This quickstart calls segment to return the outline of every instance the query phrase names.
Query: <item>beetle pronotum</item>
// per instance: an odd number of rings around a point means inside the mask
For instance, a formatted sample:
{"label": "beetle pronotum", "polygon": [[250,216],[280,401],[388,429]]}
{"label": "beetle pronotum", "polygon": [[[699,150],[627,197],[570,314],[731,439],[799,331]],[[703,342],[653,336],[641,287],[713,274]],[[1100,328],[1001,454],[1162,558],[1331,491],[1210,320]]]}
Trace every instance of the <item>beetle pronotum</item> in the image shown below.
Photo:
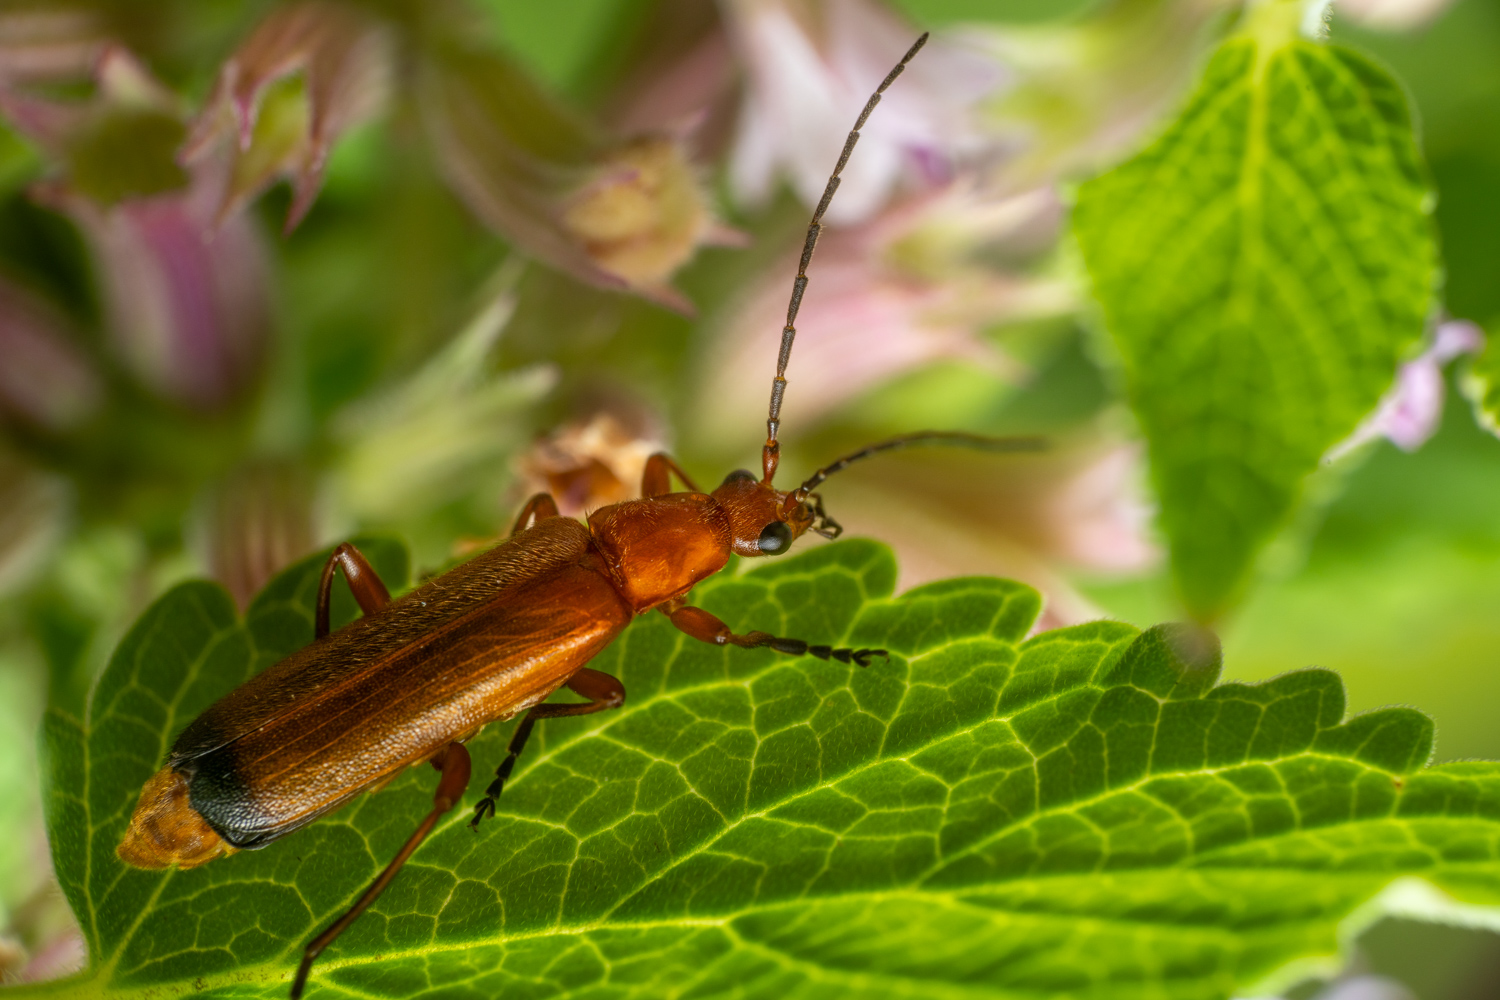
{"label": "beetle pronotum", "polygon": [[[332,553],[319,579],[314,643],[269,668],[210,707],[178,736],[163,767],[147,781],[117,854],[139,868],[192,867],[239,850],[262,847],[344,804],[413,764],[431,761],[441,772],[432,810],[391,862],[350,909],[307,946],[290,993],[299,998],[315,957],[375,900],[444,814],[459,802],[469,783],[471,763],[463,742],[488,723],[525,713],[483,798],[476,804],[471,826],[495,812],[497,798],[537,720],[619,708],[626,696],[620,680],[585,666],[639,614],[656,609],[694,640],[865,664],[885,650],[838,648],[756,631],[738,635],[712,614],[686,603],[692,586],[726,566],[731,553],[746,557],[782,554],[808,529],[832,538],[842,530],[825,512],[815,487],[852,462],[883,451],[923,442],[955,443],[999,450],[1034,450],[1036,438],[985,438],[961,433],[923,432],[874,444],[818,470],[791,492],[772,486],[779,461],[779,417],[797,315],[824,214],[868,116],[927,38],[924,33],[886,77],[858,115],[810,223],[792,291],[771,393],[760,479],[741,469],[706,494],[664,453],[648,459],[640,498],[597,509],[583,523],[561,516],[550,494],[537,494],[526,503],[508,540],[395,600],[357,549],[346,543]],[[336,568],[341,568],[364,616],[336,633],[329,630],[329,599]],[[563,685],[587,699],[582,703],[548,704],[543,700]],[[674,476],[688,491],[670,492]]]}

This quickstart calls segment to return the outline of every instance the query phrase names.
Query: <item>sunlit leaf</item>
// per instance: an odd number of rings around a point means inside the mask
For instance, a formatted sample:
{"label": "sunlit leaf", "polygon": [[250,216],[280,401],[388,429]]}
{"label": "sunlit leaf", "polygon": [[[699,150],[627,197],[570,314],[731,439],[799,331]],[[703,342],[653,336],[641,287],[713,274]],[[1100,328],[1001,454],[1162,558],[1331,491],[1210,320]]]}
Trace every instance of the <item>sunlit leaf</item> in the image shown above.
{"label": "sunlit leaf", "polygon": [[[1492,915],[1500,901],[1500,765],[1472,763],[1426,768],[1432,725],[1414,709],[1386,709],[1344,721],[1344,692],[1335,674],[1307,669],[1260,685],[1218,684],[1218,647],[1204,632],[1100,622],[1024,639],[1039,606],[1035,592],[1012,582],[970,577],[890,597],[896,567],[884,547],[853,540],[705,583],[697,598],[734,626],[891,649],[891,659],[866,668],[697,644],[656,614],[641,619],[593,664],[622,678],[631,698],[619,713],[543,723],[502,800],[500,815],[475,834],[451,816],[377,904],[316,967],[309,996],[398,997],[439,990],[452,995],[838,997],[1226,997],[1295,961],[1336,953],[1340,924],[1396,885],[1435,887]],[[350,903],[428,808],[434,777],[426,768],[271,846],[177,874],[126,870],[113,853],[140,785],[159,765],[175,732],[220,694],[310,637],[317,556],[277,578],[240,622],[223,590],[186,583],[154,604],[122,643],[82,718],[57,708],[48,716],[49,812],[59,874],[89,939],[93,968],[77,989],[113,995],[283,996],[302,943]],[[499,762],[511,726],[494,726],[470,745],[481,770]],[[402,579],[399,552],[366,546],[390,580]]]}
{"label": "sunlit leaf", "polygon": [[1149,442],[1153,474],[1178,585],[1191,612],[1205,619],[1219,615],[1239,596],[1258,551],[1288,515],[1307,476],[1331,446],[1348,436],[1390,385],[1399,360],[1420,338],[1432,298],[1436,255],[1423,176],[1402,89],[1386,72],[1353,51],[1263,31],[1230,39],[1217,52],[1180,117],[1146,151],[1080,189],[1074,226],[1105,320],[1122,356],[1129,395]]}

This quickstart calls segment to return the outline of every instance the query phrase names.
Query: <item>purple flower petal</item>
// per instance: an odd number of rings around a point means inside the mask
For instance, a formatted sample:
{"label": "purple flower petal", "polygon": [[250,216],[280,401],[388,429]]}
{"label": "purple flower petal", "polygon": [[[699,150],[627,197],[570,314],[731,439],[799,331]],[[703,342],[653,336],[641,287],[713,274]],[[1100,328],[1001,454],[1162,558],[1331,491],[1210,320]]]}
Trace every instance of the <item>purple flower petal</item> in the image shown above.
{"label": "purple flower petal", "polygon": [[[803,202],[815,205],[855,118],[878,83],[911,44],[918,32],[885,6],[870,0],[828,0],[810,5],[768,0],[727,5],[732,37],[746,66],[747,86],[730,172],[731,184],[742,199],[753,204],[766,200],[779,173],[784,173]],[[835,225],[864,221],[885,205],[903,182],[922,190],[945,183],[955,175],[957,163],[978,147],[970,118],[976,101],[999,84],[1002,74],[997,61],[940,36],[907,69],[863,130],[858,153],[845,167],[839,192],[826,216]]]}
{"label": "purple flower petal", "polygon": [[43,8],[23,8],[0,13],[0,86],[87,79],[99,60],[107,41],[101,19],[92,11],[77,9],[48,10]]}
{"label": "purple flower petal", "polygon": [[1484,349],[1485,337],[1477,325],[1464,319],[1442,323],[1433,333],[1429,345],[1417,358],[1403,364],[1398,371],[1395,383],[1374,411],[1351,436],[1330,450],[1326,459],[1332,461],[1377,438],[1384,437],[1403,450],[1416,451],[1439,429],[1444,397],[1443,367],[1463,354],[1477,354]]}
{"label": "purple flower petal", "polygon": [[99,379],[86,357],[72,345],[73,335],[62,315],[39,299],[7,281],[0,279],[0,359],[0,407],[53,431],[68,428],[87,418],[98,406],[102,394]]}
{"label": "purple flower petal", "polygon": [[[340,134],[375,113],[385,103],[393,70],[393,45],[385,27],[358,8],[332,0],[309,0],[278,7],[262,22],[222,68],[211,99],[195,123],[182,155],[195,162],[224,138],[232,137],[239,155],[219,213],[225,214],[252,198],[279,175],[291,178],[295,192],[284,229],[289,232],[301,222],[317,196],[330,150]],[[304,80],[305,132],[289,141],[278,135],[261,140],[256,128],[269,87],[297,73]],[[258,140],[271,149],[255,149]]]}

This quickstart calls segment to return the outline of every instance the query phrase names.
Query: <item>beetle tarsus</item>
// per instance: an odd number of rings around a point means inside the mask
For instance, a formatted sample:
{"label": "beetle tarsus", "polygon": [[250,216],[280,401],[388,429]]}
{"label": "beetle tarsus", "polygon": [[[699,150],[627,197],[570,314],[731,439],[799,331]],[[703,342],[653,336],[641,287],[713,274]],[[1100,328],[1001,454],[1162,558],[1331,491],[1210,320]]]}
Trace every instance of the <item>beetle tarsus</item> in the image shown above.
{"label": "beetle tarsus", "polygon": [[487,794],[475,807],[475,813],[468,825],[470,829],[476,832],[482,819],[495,816],[496,810],[496,801]]}
{"label": "beetle tarsus", "polygon": [[[889,659],[889,653],[883,649],[871,649],[835,648],[825,645],[815,645],[805,647],[805,653],[826,660],[833,659],[846,664],[853,663],[861,667],[868,667],[870,658],[877,655]],[[783,643],[796,640],[778,640]],[[773,649],[782,647],[773,645]],[[782,652],[791,652],[783,649]]]}
{"label": "beetle tarsus", "polygon": [[588,714],[603,710],[617,708],[624,704],[625,691],[619,680],[608,674],[583,667],[565,682],[565,686],[590,700],[584,703],[535,705],[523,717],[512,736],[506,757],[496,770],[496,778],[486,790],[485,798],[478,803],[474,816],[469,825],[475,831],[486,813],[492,817],[496,814],[496,803],[538,719]]}

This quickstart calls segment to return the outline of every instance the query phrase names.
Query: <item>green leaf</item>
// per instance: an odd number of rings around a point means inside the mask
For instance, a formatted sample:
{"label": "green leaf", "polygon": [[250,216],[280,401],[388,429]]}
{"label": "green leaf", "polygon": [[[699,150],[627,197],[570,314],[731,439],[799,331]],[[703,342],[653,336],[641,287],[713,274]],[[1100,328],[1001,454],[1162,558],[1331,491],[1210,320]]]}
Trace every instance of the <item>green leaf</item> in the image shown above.
{"label": "green leaf", "polygon": [[[1471,763],[1423,769],[1433,740],[1430,721],[1412,709],[1388,709],[1345,720],[1341,682],[1326,670],[1299,671],[1260,685],[1220,684],[1218,644],[1195,628],[1099,622],[1025,638],[1040,605],[1036,593],[1014,582],[977,578],[937,582],[892,599],[896,570],[888,549],[852,540],[705,582],[696,598],[729,623],[824,641],[889,647],[891,660],[864,668],[690,641],[659,615],[644,616],[592,664],[623,679],[630,699],[618,713],[542,722],[491,820],[475,836],[464,813],[447,818],[375,906],[315,966],[310,996],[649,997],[672,995],[763,997],[1222,998],[1295,962],[1337,953],[1341,923],[1377,908],[1394,885],[1423,884],[1500,917],[1500,765]],[[215,697],[310,634],[310,601],[319,561],[311,558],[277,579],[241,623],[217,586],[187,583],[162,598],[125,638],[80,720],[57,712],[49,721],[51,826],[59,873],[89,937],[93,968],[74,990],[118,997],[177,995],[282,997],[304,942],[350,905],[429,808],[435,775],[425,767],[274,845],[180,873],[127,870],[112,854],[143,781],[160,765],[172,734]],[[466,801],[473,804],[513,727],[498,724],[470,744],[480,774]]]}
{"label": "green leaf", "polygon": [[1419,339],[1432,302],[1436,255],[1426,186],[1404,95],[1397,81],[1354,51],[1261,31],[1224,42],[1180,116],[1157,141],[1131,160],[1080,187],[1073,226],[1107,325],[1121,353],[1129,396],[1146,436],[1175,578],[1188,609],[1201,620],[1215,619],[1240,596],[1258,552],[1287,518],[1304,480],[1331,446],[1349,435],[1391,384],[1399,360]]}
{"label": "green leaf", "polygon": [[1492,335],[1488,340],[1484,352],[1469,362],[1460,378],[1460,387],[1472,406],[1476,421],[1493,434],[1500,437],[1500,348]]}

